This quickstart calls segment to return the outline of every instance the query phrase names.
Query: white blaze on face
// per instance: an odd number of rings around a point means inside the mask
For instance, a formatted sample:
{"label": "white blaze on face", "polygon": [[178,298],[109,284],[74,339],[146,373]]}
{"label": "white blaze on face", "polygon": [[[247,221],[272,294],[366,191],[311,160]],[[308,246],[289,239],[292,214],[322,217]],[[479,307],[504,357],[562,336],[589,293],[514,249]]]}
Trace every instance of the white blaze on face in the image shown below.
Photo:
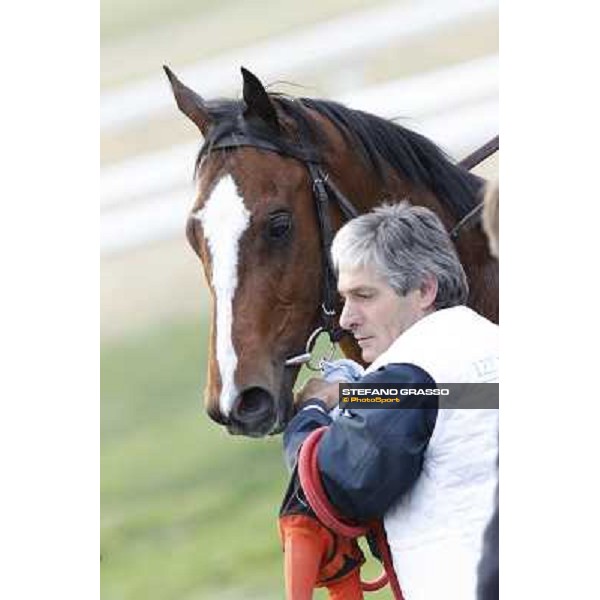
{"label": "white blaze on face", "polygon": [[219,403],[221,414],[228,416],[238,393],[233,379],[237,365],[237,358],[232,340],[233,302],[238,280],[238,252],[240,238],[249,225],[251,213],[247,210],[231,176],[227,175],[219,181],[202,209],[193,216],[202,223],[204,235],[207,241],[211,256],[212,268],[212,283],[216,297],[216,351],[222,387]]}

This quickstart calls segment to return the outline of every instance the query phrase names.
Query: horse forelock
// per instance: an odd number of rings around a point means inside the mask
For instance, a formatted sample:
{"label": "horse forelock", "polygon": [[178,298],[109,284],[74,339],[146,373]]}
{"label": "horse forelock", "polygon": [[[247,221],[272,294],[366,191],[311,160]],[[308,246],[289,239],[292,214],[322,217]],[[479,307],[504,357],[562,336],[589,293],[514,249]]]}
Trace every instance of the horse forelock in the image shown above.
{"label": "horse forelock", "polygon": [[249,227],[251,212],[247,209],[231,174],[225,174],[216,184],[203,206],[193,214],[193,218],[201,222],[210,255],[212,279],[211,283],[215,297],[215,317],[216,357],[221,383],[221,389],[219,399],[219,409],[223,415],[228,416],[238,393],[235,382],[235,374],[238,360],[233,341],[233,304],[238,282],[238,268],[240,240],[244,232]]}

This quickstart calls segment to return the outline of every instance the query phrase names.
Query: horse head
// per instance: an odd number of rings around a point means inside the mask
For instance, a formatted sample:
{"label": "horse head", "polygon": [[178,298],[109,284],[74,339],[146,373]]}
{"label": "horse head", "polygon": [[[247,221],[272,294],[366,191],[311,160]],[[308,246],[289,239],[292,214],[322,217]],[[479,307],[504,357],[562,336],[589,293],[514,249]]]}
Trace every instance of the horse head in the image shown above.
{"label": "horse head", "polygon": [[[325,230],[335,231],[349,214],[345,205],[351,204],[357,212],[365,212],[378,204],[407,198],[436,212],[449,231],[479,204],[483,181],[452,161],[429,139],[394,122],[327,100],[288,97],[267,92],[257,77],[243,68],[243,99],[207,101],[183,84],[165,67],[178,107],[197,126],[205,140],[196,162],[197,194],[187,225],[188,240],[200,258],[213,299],[207,384],[205,398],[209,415],[234,433],[260,437],[282,430],[292,413],[292,388],[300,367],[290,365],[290,357],[304,353],[307,341],[326,318],[329,328],[333,317],[322,317],[333,309],[331,274]],[[498,264],[489,254],[485,237],[479,228],[465,229],[455,244],[470,282],[469,306],[494,321],[498,319]],[[348,337],[341,343],[344,353],[358,359],[360,352]],[[319,202],[324,180],[336,202]],[[325,228],[322,213],[327,213],[330,223]]]}
{"label": "horse head", "polygon": [[[278,432],[290,418],[293,386],[299,367],[285,366],[287,358],[304,350],[307,339],[318,323],[321,268],[319,238],[315,234],[316,223],[309,179],[305,167],[293,155],[299,150],[294,140],[286,136],[284,123],[259,80],[243,68],[243,101],[207,102],[177,79],[171,71],[166,68],[179,109],[197,125],[205,141],[197,163],[197,195],[187,223],[188,240],[200,258],[213,301],[205,404],[210,418],[227,426],[231,433],[258,436]],[[289,145],[289,153],[263,149],[260,142],[279,138],[282,148]],[[252,139],[256,144],[245,145],[239,141]],[[238,142],[225,143],[237,136]]]}

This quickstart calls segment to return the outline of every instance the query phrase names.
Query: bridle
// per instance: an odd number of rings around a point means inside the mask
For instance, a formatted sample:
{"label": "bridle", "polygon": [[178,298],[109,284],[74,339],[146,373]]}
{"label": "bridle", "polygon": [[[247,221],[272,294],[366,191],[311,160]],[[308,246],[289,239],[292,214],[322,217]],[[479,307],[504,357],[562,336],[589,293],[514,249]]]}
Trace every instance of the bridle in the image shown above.
{"label": "bridle", "polygon": [[307,167],[311,181],[311,185],[319,228],[322,263],[322,299],[320,309],[320,317],[321,323],[309,336],[305,346],[305,351],[288,358],[284,363],[286,367],[306,364],[310,369],[318,371],[320,367],[311,363],[311,353],[319,335],[326,332],[332,345],[330,355],[333,356],[334,346],[347,332],[336,324],[337,280],[329,252],[334,236],[334,231],[330,214],[330,202],[335,202],[346,220],[350,220],[361,214],[344,194],[335,186],[322,166],[319,157],[301,147],[296,149],[290,148],[283,149],[270,141],[242,132],[236,132],[227,134],[209,146],[209,151],[233,149],[245,146],[271,151],[299,160]]}
{"label": "bridle", "polygon": [[329,359],[333,356],[334,346],[347,332],[336,323],[336,318],[337,280],[331,257],[330,249],[333,241],[334,233],[330,216],[329,205],[331,201],[335,202],[346,220],[351,220],[360,214],[348,199],[330,180],[327,172],[322,169],[320,163],[307,160],[306,165],[312,181],[312,188],[320,234],[322,265],[322,280],[321,325],[314,330],[307,341],[304,353],[288,358],[284,366],[293,366],[305,364],[310,370],[319,371],[321,366],[310,363],[312,350],[317,339],[321,333],[327,333],[331,344]]}
{"label": "bridle", "polygon": [[[252,147],[270,151],[297,159],[306,166],[310,177],[319,228],[322,263],[322,300],[320,308],[320,317],[321,323],[308,337],[304,352],[290,357],[284,363],[286,367],[298,366],[306,364],[309,369],[316,371],[320,370],[320,365],[311,364],[311,353],[318,337],[323,333],[327,333],[331,344],[330,359],[333,355],[335,345],[347,332],[336,323],[337,280],[330,253],[334,232],[330,214],[329,205],[335,203],[346,220],[350,220],[361,214],[348,199],[335,185],[330,179],[328,174],[323,168],[319,157],[301,147],[283,149],[270,141],[242,132],[234,132],[226,135],[209,145],[209,151],[233,149],[243,146]],[[499,135],[491,140],[461,161],[459,165],[470,170],[499,149]],[[450,233],[453,242],[457,240],[461,231],[475,223],[480,214],[483,205],[482,201],[457,223]]]}

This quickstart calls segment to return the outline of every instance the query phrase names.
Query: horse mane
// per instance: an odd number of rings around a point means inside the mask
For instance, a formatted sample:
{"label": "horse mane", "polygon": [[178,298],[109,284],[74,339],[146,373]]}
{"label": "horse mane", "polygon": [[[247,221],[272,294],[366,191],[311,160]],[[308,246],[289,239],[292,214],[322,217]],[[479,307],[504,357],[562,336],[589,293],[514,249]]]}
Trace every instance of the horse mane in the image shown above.
{"label": "horse mane", "polygon": [[402,178],[417,187],[432,192],[459,220],[480,202],[484,181],[455,163],[435,144],[427,138],[396,123],[366,112],[350,108],[334,101],[309,98],[293,98],[279,93],[270,93],[269,97],[285,116],[294,123],[293,131],[286,131],[286,137],[280,135],[258,123],[243,118],[245,103],[240,100],[218,100],[207,103],[208,112],[215,125],[209,132],[196,160],[196,172],[203,157],[209,154],[214,144],[224,137],[233,133],[239,133],[267,141],[279,148],[282,153],[293,155],[302,147],[321,156],[327,147],[327,139],[319,124],[309,111],[314,111],[329,120],[341,133],[348,144],[356,150],[367,167],[373,170],[383,180],[386,168],[390,168]]}

